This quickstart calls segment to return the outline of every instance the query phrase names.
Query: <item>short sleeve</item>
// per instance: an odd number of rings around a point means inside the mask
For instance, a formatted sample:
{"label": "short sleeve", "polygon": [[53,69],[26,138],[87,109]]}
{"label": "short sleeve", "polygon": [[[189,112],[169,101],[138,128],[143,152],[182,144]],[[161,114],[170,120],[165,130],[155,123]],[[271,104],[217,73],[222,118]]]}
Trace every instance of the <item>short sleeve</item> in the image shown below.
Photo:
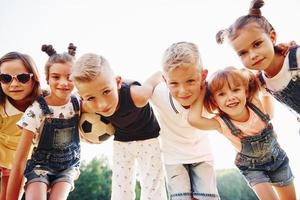
{"label": "short sleeve", "polygon": [[27,108],[22,117],[17,123],[18,126],[25,129],[30,131],[34,133],[38,133],[40,127],[43,119],[42,111],[39,106],[38,102],[34,102],[32,105]]}

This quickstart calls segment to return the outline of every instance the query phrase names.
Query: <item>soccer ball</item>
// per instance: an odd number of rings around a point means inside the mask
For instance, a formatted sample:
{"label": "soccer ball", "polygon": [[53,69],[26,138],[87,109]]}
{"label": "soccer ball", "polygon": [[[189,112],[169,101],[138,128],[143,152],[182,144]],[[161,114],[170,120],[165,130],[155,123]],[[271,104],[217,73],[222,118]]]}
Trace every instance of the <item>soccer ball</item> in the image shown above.
{"label": "soccer ball", "polygon": [[114,134],[115,130],[111,123],[97,114],[91,113],[82,113],[80,119],[79,125],[79,129],[81,133],[81,137],[85,140],[90,143],[94,143],[99,144],[106,140],[112,135]]}

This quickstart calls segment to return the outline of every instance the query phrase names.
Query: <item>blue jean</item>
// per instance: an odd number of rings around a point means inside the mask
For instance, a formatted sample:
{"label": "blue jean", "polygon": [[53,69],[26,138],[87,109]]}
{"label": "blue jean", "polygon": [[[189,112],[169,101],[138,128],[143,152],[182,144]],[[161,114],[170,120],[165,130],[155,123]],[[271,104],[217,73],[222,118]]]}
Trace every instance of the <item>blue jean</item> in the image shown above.
{"label": "blue jean", "polygon": [[277,168],[276,169],[274,165],[265,166],[267,169],[263,171],[255,170],[245,170],[241,171],[242,174],[251,187],[252,187],[257,184],[262,183],[266,183],[266,182],[270,183],[275,186],[285,186],[289,184],[293,181],[294,177],[292,173],[291,169],[289,165],[289,161],[288,157],[285,157],[283,163]]}
{"label": "blue jean", "polygon": [[55,183],[62,182],[66,182],[70,184],[71,186],[71,190],[75,189],[74,188],[74,182],[79,176],[80,172],[79,167],[72,167],[62,171],[50,171],[46,169],[35,167],[34,169],[26,174],[27,179],[28,179],[25,185],[25,189],[30,184],[36,182],[42,182],[46,184],[47,186],[52,187]]}
{"label": "blue jean", "polygon": [[270,124],[260,135],[254,136],[245,137],[241,139],[242,146],[242,150],[237,155],[235,161],[236,166],[238,167],[251,187],[256,184],[266,182],[272,183],[274,185],[281,186],[288,185],[293,179],[293,175],[289,165],[289,160],[285,152],[279,145],[276,139],[273,134],[273,130]]}
{"label": "blue jean", "polygon": [[213,166],[210,162],[198,162],[200,163],[185,164],[169,165],[165,165],[167,177],[168,192],[170,196],[170,199],[175,200],[191,200],[192,197],[203,200],[215,200],[219,199],[219,197],[216,184],[215,173]]}

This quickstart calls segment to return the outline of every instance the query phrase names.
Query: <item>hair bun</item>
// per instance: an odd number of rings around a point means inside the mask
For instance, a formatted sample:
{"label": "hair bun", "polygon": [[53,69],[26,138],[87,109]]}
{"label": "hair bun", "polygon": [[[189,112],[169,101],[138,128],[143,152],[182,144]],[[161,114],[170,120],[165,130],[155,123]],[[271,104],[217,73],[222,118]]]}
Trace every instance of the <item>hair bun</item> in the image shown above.
{"label": "hair bun", "polygon": [[70,43],[68,47],[68,52],[70,55],[75,56],[77,47],[73,45],[75,44],[71,43]]}
{"label": "hair bun", "polygon": [[249,14],[249,15],[254,16],[261,16],[261,12],[260,8],[264,5],[264,1],[262,0],[253,0],[250,5]]}
{"label": "hair bun", "polygon": [[52,56],[52,55],[56,54],[56,52],[52,45],[44,45],[46,44],[42,45],[42,46],[41,50],[47,54],[48,56]]}

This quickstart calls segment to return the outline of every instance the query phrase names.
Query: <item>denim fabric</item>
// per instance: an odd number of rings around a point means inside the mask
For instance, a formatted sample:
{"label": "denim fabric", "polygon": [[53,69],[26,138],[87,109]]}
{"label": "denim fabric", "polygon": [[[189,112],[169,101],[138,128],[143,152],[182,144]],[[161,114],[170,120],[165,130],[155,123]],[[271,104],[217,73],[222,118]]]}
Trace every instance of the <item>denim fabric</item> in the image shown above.
{"label": "denim fabric", "polygon": [[[251,186],[255,184],[263,182],[280,183],[289,183],[293,178],[291,170],[288,163],[288,158],[285,152],[280,146],[277,141],[274,135],[272,124],[268,123],[269,119],[268,116],[261,112],[254,104],[248,103],[249,108],[251,108],[261,119],[267,123],[267,127],[258,135],[252,136],[241,137],[241,143],[242,147],[240,152],[236,154],[235,164],[239,169]],[[235,136],[238,129],[234,126],[232,122],[228,118],[224,121],[231,130]],[[226,118],[226,116],[223,116],[222,119]],[[235,135],[233,132],[235,130]]]}
{"label": "denim fabric", "polygon": [[260,171],[269,170],[273,170],[277,168],[285,161],[286,155],[283,149],[281,149],[276,139],[273,134],[272,126],[268,126],[268,127],[264,129],[260,135],[252,136],[245,137],[241,138],[242,149],[237,155],[235,161],[236,166],[241,170],[262,170]]}
{"label": "denim fabric", "polygon": [[72,167],[62,171],[58,172],[54,172],[44,169],[40,169],[38,166],[33,169],[33,170],[26,174],[27,178],[27,183],[26,181],[25,190],[30,183],[37,182],[42,182],[51,187],[56,183],[59,182],[66,182],[70,184],[71,186],[71,190],[75,189],[74,188],[74,180],[75,180],[79,177],[80,171],[78,167]]}
{"label": "denim fabric", "polygon": [[208,162],[198,162],[200,163],[183,164],[169,165],[165,165],[167,177],[168,192],[170,196],[170,199],[175,200],[191,200],[192,197],[203,200],[216,200],[220,199],[218,193],[216,184],[215,173],[212,163]]}
{"label": "denim fabric", "polygon": [[290,49],[289,54],[289,70],[291,74],[292,72],[292,78],[287,86],[287,87],[280,91],[275,92],[267,89],[277,100],[287,106],[291,111],[295,111],[299,116],[300,112],[300,80],[299,73],[300,75],[300,70],[299,66],[297,62],[296,52],[299,47],[295,47]]}
{"label": "denim fabric", "polygon": [[257,184],[262,183],[266,183],[266,182],[270,183],[275,186],[280,187],[285,186],[289,184],[293,181],[294,177],[292,173],[292,171],[289,165],[289,161],[288,157],[285,157],[283,163],[277,168],[276,169],[277,165],[273,165],[273,169],[272,167],[268,168],[271,170],[258,171],[260,170],[245,170],[241,171],[241,172],[251,187],[252,187]]}
{"label": "denim fabric", "polygon": [[78,126],[79,120],[78,109],[78,103],[76,98],[72,96],[72,102],[74,109],[76,113],[72,118],[68,119],[64,119],[50,118],[50,114],[49,108],[46,102],[43,98],[40,98],[39,101],[41,108],[45,117],[44,123],[39,142],[37,147],[34,148],[31,158],[28,162],[25,170],[25,174],[26,178],[30,178],[26,176],[35,168],[44,169],[54,172],[60,172],[65,170],[71,167],[79,167],[80,157],[80,150],[79,137]]}
{"label": "denim fabric", "polygon": [[299,116],[300,112],[300,77],[299,77],[295,75],[295,76],[289,83],[287,87],[280,91],[274,92],[270,90],[268,90],[278,101],[284,104],[290,108],[288,109],[295,111]]}

